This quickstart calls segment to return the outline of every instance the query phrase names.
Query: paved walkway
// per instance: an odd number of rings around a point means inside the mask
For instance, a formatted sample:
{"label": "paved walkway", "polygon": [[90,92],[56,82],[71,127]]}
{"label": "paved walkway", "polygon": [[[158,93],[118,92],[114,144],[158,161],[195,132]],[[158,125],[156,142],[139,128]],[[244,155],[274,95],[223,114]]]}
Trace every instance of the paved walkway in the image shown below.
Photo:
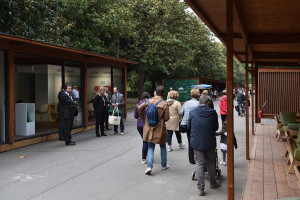
{"label": "paved walkway", "polygon": [[254,138],[253,147],[251,151],[250,160],[247,172],[247,177],[246,181],[245,190],[243,197],[244,200],[257,199],[261,200],[264,199],[279,199],[300,196],[300,192],[295,174],[287,174],[288,170],[287,159],[284,155],[286,150],[286,143],[281,141],[277,143],[277,138],[275,138],[276,129],[275,125],[265,125],[258,125],[255,137]]}
{"label": "paved walkway", "polygon": [[[124,136],[116,135],[111,135],[107,137],[96,138],[93,130],[73,136],[78,145],[67,148],[62,141],[50,141],[22,148],[7,152],[0,153],[0,200],[27,200],[32,199],[51,200],[55,199],[60,200],[66,200],[70,199],[75,200],[104,200],[108,199],[113,200],[142,200],[172,199],[177,200],[210,199],[216,199],[221,200],[227,198],[226,176],[226,166],[221,166],[222,172],[221,182],[222,187],[215,190],[206,189],[206,197],[198,197],[195,192],[197,182],[191,181],[191,174],[195,167],[189,164],[187,154],[187,149],[179,150],[176,141],[176,137],[173,138],[174,148],[173,152],[168,153],[168,161],[170,165],[170,169],[165,171],[160,170],[160,152],[158,146],[155,152],[155,159],[153,175],[149,176],[144,175],[145,166],[141,165],[141,149],[142,141],[136,129],[136,120],[132,118],[133,113],[129,112]],[[238,142],[239,147],[235,152],[235,191],[236,199],[241,199],[245,178],[246,171],[248,162],[245,159],[245,129],[244,131],[245,118],[235,115],[235,132]],[[183,141],[187,143],[186,135],[183,133]],[[218,105],[218,101],[215,101],[216,110],[219,110]],[[25,156],[25,159],[19,159],[18,156]],[[221,159],[221,154],[219,150],[219,156]]]}

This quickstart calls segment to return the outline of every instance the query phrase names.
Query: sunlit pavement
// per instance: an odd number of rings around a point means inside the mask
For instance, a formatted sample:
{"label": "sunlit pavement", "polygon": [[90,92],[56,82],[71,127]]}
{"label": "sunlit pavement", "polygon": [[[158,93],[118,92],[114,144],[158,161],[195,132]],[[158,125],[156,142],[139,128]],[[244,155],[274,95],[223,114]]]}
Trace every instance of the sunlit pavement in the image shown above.
{"label": "sunlit pavement", "polygon": [[[154,168],[151,177],[144,174],[146,166],[141,164],[141,156],[142,140],[136,129],[136,121],[133,117],[133,113],[129,111],[127,121],[125,125],[125,136],[111,135],[99,138],[95,137],[94,130],[74,135],[73,139],[77,142],[77,146],[65,146],[63,142],[55,140],[26,147],[7,152],[0,153],[0,200],[9,200],[37,199],[46,200],[61,200],[70,199],[74,200],[113,199],[139,200],[176,199],[180,200],[193,199],[227,199],[226,174],[226,166],[221,165],[222,175],[220,179],[221,187],[214,190],[209,189],[209,181],[206,182],[205,198],[196,195],[196,182],[191,180],[191,174],[195,167],[189,164],[187,154],[187,149],[179,149],[175,135],[173,137],[173,151],[168,153],[169,170],[160,170],[160,151],[159,146],[156,147]],[[238,143],[238,148],[235,152],[235,191],[236,199],[240,199],[242,195],[247,164],[245,157],[245,117],[238,117],[235,111],[235,133]],[[215,108],[219,113],[218,101],[215,101]],[[183,141],[187,144],[186,134],[183,134]],[[221,160],[221,153],[218,149],[218,155]],[[18,156],[26,156],[20,160]],[[218,145],[221,138],[217,137]]]}

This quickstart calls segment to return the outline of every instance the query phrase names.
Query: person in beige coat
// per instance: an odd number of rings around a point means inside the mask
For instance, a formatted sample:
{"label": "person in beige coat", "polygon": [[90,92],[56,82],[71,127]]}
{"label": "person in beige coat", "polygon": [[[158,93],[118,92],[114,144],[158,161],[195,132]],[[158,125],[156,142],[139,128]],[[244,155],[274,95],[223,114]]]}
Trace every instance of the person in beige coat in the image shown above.
{"label": "person in beige coat", "polygon": [[167,101],[169,108],[170,118],[166,123],[167,132],[168,152],[172,151],[172,137],[174,132],[175,132],[179,146],[179,148],[184,148],[185,144],[183,143],[182,142],[182,138],[181,134],[179,130],[179,126],[182,116],[181,118],[180,112],[182,108],[181,103],[178,101],[177,100],[179,95],[177,91],[172,91],[168,93],[168,97]]}
{"label": "person in beige coat", "polygon": [[159,144],[161,149],[161,166],[163,170],[170,168],[167,162],[167,152],[166,148],[167,136],[165,122],[169,120],[170,116],[169,115],[169,108],[167,102],[163,101],[164,91],[164,87],[159,85],[156,89],[156,96],[151,99],[149,99],[149,103],[153,105],[160,101],[157,105],[158,121],[156,125],[149,125],[147,121],[147,116],[143,113],[146,112],[148,108],[148,103],[146,102],[142,103],[138,108],[138,112],[141,119],[145,123],[143,129],[143,140],[148,143],[147,164],[147,168],[144,174],[150,175],[152,171],[153,165],[154,156],[155,144]]}

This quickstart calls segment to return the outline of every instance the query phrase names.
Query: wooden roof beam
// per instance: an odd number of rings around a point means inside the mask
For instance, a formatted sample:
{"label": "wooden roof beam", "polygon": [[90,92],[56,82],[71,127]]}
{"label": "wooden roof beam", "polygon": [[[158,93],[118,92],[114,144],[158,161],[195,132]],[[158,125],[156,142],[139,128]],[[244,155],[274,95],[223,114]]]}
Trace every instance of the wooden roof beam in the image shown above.
{"label": "wooden roof beam", "polygon": [[248,37],[249,44],[283,44],[296,43],[300,43],[300,33],[250,33],[249,32]]}
{"label": "wooden roof beam", "polygon": [[[240,31],[241,31],[242,38],[244,39],[245,44],[249,44],[248,39],[248,34],[245,24],[245,20],[243,15],[242,14],[241,8],[238,2],[238,0],[233,0],[234,8],[234,12],[236,12]],[[253,58],[253,50],[250,45],[248,45],[248,49],[250,57],[249,61],[250,60],[254,59]]]}
{"label": "wooden roof beam", "polygon": [[280,66],[278,67],[285,66],[289,66],[298,67],[296,66],[300,67],[300,64],[296,62],[279,62],[263,61],[258,61],[256,62],[257,66],[262,66],[260,67],[267,66]]}
{"label": "wooden roof beam", "polygon": [[299,59],[300,61],[300,52],[255,52],[254,55],[254,59]]}

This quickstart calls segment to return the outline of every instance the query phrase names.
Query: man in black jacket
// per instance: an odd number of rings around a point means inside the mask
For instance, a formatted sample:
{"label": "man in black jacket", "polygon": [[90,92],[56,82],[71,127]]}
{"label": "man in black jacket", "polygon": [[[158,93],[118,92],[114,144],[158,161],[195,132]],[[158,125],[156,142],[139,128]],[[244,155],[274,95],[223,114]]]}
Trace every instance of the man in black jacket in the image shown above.
{"label": "man in black jacket", "polygon": [[190,143],[192,147],[195,151],[196,173],[197,178],[198,182],[197,187],[197,192],[200,197],[204,195],[205,182],[204,175],[204,167],[207,166],[207,170],[210,178],[210,188],[213,189],[218,188],[220,185],[216,181],[215,159],[216,157],[216,135],[215,133],[219,128],[217,112],[209,107],[210,101],[209,96],[205,95],[200,95],[200,105],[192,110],[190,112],[189,116],[188,127],[191,131],[190,139]]}
{"label": "man in black jacket", "polygon": [[59,113],[59,140],[61,141],[65,141],[64,136],[64,128],[65,124],[64,115],[63,98],[62,100],[63,94],[65,94],[65,88],[66,90],[65,86],[59,93],[58,95],[58,99],[59,101],[57,109]]}
{"label": "man in black jacket", "polygon": [[240,109],[242,104],[243,104],[245,109],[246,105],[246,98],[242,91],[243,90],[238,90],[237,98],[238,108],[239,106],[238,113],[239,117],[241,115],[241,111]]}
{"label": "man in black jacket", "polygon": [[63,93],[61,98],[62,100],[62,104],[64,112],[65,127],[64,128],[64,135],[65,143],[67,146],[72,145],[76,145],[76,143],[71,140],[71,130],[72,130],[75,113],[76,107],[78,105],[71,93],[72,89],[71,85],[67,85],[66,88],[64,95]]}

